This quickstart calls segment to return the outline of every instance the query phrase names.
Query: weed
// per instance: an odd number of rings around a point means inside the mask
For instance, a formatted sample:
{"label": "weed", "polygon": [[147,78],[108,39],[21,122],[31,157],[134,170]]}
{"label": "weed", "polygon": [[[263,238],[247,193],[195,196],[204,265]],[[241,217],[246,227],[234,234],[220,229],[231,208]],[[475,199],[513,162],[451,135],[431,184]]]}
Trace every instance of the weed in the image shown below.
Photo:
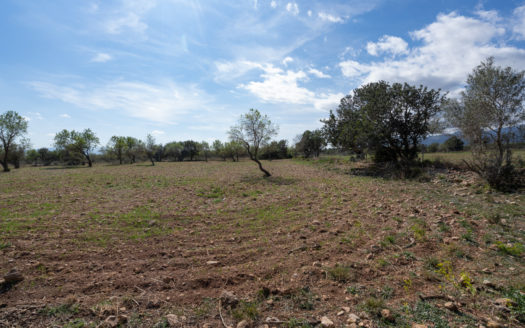
{"label": "weed", "polygon": [[418,223],[413,224],[410,229],[412,231],[415,238],[419,241],[423,241],[425,238],[425,230],[423,226]]}
{"label": "weed", "polygon": [[388,286],[384,286],[380,293],[380,296],[384,299],[390,299],[393,295],[394,293],[394,289]]}
{"label": "weed", "polygon": [[497,247],[499,252],[505,254],[517,257],[521,256],[524,250],[524,246],[520,243],[509,244],[505,244],[501,242],[496,242]]}
{"label": "weed", "polygon": [[448,232],[450,231],[450,227],[444,222],[439,222],[438,225],[439,231],[442,232]]}
{"label": "weed", "polygon": [[381,246],[386,248],[386,247],[390,245],[394,245],[396,241],[394,235],[389,235],[385,237],[380,243]]}
{"label": "weed", "polygon": [[285,322],[283,326],[287,328],[310,328],[312,327],[310,323],[307,321],[303,319],[290,318],[287,322]]}
{"label": "weed", "polygon": [[466,289],[473,295],[477,294],[476,293],[476,289],[472,284],[472,280],[470,276],[467,272],[461,272],[460,275],[460,286]]}
{"label": "weed", "polygon": [[358,290],[359,288],[355,286],[349,286],[346,288],[346,292],[353,295],[357,295],[358,294]]}
{"label": "weed", "polygon": [[403,282],[403,287],[405,291],[406,292],[408,293],[412,286],[412,280],[410,279],[404,279]]}
{"label": "weed", "polygon": [[432,257],[427,258],[424,263],[425,268],[426,268],[429,270],[435,270],[439,269],[439,266],[438,266],[440,262],[437,258],[430,256]]}
{"label": "weed", "polygon": [[52,316],[54,317],[62,315],[70,315],[78,313],[79,309],[78,305],[74,304],[61,304],[63,305],[53,306],[47,306],[41,310],[39,311],[43,314],[47,316]]}
{"label": "weed", "polygon": [[363,303],[361,307],[367,312],[376,317],[380,315],[380,311],[385,308],[384,300],[378,298],[372,297],[370,298],[369,298]]}
{"label": "weed", "polygon": [[519,321],[525,325],[525,294],[523,288],[520,290],[514,287],[509,287],[503,291],[504,296],[505,296],[512,300],[513,302],[512,306],[510,307],[511,315]]}
{"label": "weed", "polygon": [[245,320],[243,319],[250,320],[256,320],[259,315],[257,304],[256,302],[252,302],[246,301],[241,300],[237,306],[236,308],[232,309],[232,316],[238,321]]}
{"label": "weed", "polygon": [[420,301],[414,307],[411,312],[414,321],[420,323],[433,323],[435,328],[448,328],[450,327],[446,318],[446,313],[442,310],[429,303]]}
{"label": "weed", "polygon": [[199,318],[204,318],[209,316],[215,308],[215,303],[214,299],[210,298],[204,298],[203,302],[194,310],[194,315]]}
{"label": "weed", "polygon": [[0,242],[0,250],[2,250],[11,246],[12,245],[8,242]]}
{"label": "weed", "polygon": [[327,275],[329,278],[338,282],[347,282],[354,279],[355,275],[350,266],[340,265],[342,264],[336,264],[334,267],[326,269]]}

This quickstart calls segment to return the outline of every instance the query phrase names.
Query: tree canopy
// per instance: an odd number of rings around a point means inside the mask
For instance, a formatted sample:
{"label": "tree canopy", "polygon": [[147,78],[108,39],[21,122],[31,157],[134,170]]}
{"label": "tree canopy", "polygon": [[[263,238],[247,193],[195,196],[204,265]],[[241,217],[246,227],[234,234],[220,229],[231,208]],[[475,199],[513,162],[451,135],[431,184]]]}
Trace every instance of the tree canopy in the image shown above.
{"label": "tree canopy", "polygon": [[86,129],[81,132],[73,131],[75,130],[69,131],[65,129],[60,132],[56,134],[54,139],[56,148],[60,150],[65,151],[74,155],[76,154],[83,156],[87,161],[90,168],[92,165],[91,153],[95,150],[97,146],[100,142],[99,139],[91,129]]}
{"label": "tree canopy", "polygon": [[435,125],[436,117],[440,110],[444,97],[439,90],[429,89],[423,86],[417,87],[406,84],[395,83],[391,85],[383,81],[368,84],[354,90],[352,95],[348,95],[342,99],[340,104],[335,113],[331,111],[328,119],[322,121],[324,125],[323,130],[329,142],[333,145],[345,150],[351,150],[358,154],[362,154],[368,149],[374,153],[376,162],[389,161],[394,162],[404,167],[408,167],[417,157],[419,146],[422,140],[427,137]]}
{"label": "tree canopy", "polygon": [[9,155],[10,149],[14,146],[17,139],[27,133],[28,122],[21,116],[17,112],[13,111],[8,111],[0,116],[0,139],[1,143],[0,154],[2,158],[0,162],[5,172],[9,171],[8,162]]}

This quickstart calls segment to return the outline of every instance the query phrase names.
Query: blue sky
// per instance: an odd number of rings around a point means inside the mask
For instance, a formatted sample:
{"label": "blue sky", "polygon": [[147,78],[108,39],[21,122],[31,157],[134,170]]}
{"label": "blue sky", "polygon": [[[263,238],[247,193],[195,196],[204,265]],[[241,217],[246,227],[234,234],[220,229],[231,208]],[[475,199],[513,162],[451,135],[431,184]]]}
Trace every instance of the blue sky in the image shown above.
{"label": "blue sky", "polygon": [[378,80],[399,81],[446,90],[452,96],[459,94],[469,71],[489,56],[495,56],[497,64],[525,70],[525,1],[372,0],[320,1],[241,0],[237,1],[193,0],[92,0],[78,1],[2,0],[0,8],[0,112],[14,109],[29,120],[29,135],[33,147],[51,147],[55,133],[65,128],[79,130],[91,127],[105,145],[112,135],[128,135],[143,139],[150,132],[162,143],[177,140],[227,140],[227,131],[249,108],[258,108],[280,126],[279,138],[291,140],[305,130],[318,128],[330,109],[336,108],[341,97],[362,84]]}

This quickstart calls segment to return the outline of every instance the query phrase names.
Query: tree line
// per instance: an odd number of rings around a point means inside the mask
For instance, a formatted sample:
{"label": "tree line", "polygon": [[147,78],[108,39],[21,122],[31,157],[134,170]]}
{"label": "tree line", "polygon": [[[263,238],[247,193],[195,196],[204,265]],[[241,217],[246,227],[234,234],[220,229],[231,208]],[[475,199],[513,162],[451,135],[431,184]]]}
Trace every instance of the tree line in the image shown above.
{"label": "tree line", "polygon": [[[289,148],[285,140],[271,141],[279,128],[267,117],[254,108],[241,116],[237,124],[230,128],[228,142],[215,141],[211,144],[191,140],[170,142],[163,145],[157,144],[153,136],[148,135],[144,141],[128,136],[113,136],[97,157],[109,160],[116,159],[121,165],[125,162],[134,163],[139,159],[147,158],[154,165],[156,161],[168,160],[179,161],[200,159],[207,160],[211,156],[238,161],[239,157],[246,156],[256,163],[265,176],[271,176],[259,160],[286,158],[299,154],[305,157],[317,157],[329,145],[337,150],[350,152],[358,158],[366,158],[369,154],[375,163],[389,163],[405,175],[409,175],[413,167],[421,164],[419,155],[422,151],[449,150],[459,150],[463,148],[463,139],[467,141],[473,155],[473,160],[465,162],[466,166],[488,181],[491,186],[500,189],[508,189],[523,181],[523,171],[514,167],[510,145],[518,133],[523,133],[525,89],[525,71],[517,71],[509,67],[503,68],[495,65],[492,56],[473,69],[467,78],[465,89],[458,98],[447,98],[447,93],[420,85],[415,86],[405,83],[373,82],[359,87],[341,99],[339,106],[330,112],[328,118],[321,120],[323,127],[313,131],[307,130],[297,137],[293,146]],[[18,167],[23,156],[30,162],[49,163],[56,159],[73,164],[86,162],[91,167],[95,149],[100,143],[98,138],[89,128],[81,132],[64,130],[55,135],[54,151],[45,148],[28,150],[29,141],[23,137],[27,131],[27,123],[17,112],[9,111],[0,116],[0,137],[2,144],[0,151],[0,163],[5,171],[9,171],[8,162]],[[462,137],[452,136],[441,146],[434,144],[426,146],[422,142],[431,134],[442,133],[445,128],[453,128]]]}

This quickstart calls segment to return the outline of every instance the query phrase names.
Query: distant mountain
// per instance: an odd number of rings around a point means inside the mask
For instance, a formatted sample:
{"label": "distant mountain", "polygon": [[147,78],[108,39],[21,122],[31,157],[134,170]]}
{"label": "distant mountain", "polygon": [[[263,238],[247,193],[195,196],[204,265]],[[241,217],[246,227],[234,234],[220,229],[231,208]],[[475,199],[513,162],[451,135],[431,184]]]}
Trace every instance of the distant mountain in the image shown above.
{"label": "distant mountain", "polygon": [[[440,143],[440,144],[444,142],[449,138],[454,135],[458,137],[460,137],[460,132],[455,132],[457,133],[450,134],[446,134],[432,135],[423,140],[423,144],[425,145],[429,145],[433,143]],[[522,136],[521,139],[516,140],[513,142],[525,142],[525,136]],[[520,127],[516,127],[511,130],[517,134],[518,136],[518,131]],[[510,130],[508,128],[504,128],[504,133],[506,133]],[[466,140],[462,138],[466,146],[468,143]],[[525,129],[525,125],[521,125],[521,129]]]}

